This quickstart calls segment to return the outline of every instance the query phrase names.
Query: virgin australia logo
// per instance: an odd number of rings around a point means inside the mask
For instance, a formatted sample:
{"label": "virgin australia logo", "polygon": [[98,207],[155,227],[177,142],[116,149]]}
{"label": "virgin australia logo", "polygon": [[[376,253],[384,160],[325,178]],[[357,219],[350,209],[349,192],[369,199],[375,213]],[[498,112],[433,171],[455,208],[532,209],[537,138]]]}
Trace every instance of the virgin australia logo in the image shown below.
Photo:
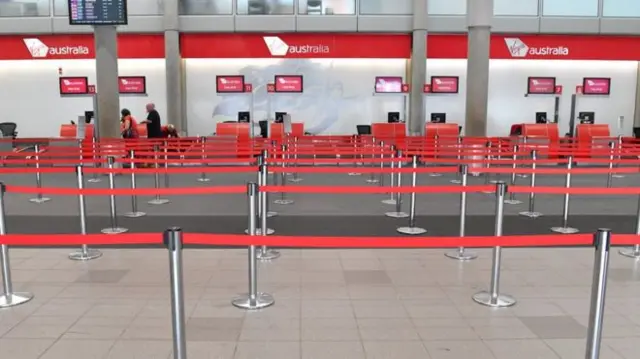
{"label": "virgin australia logo", "polygon": [[539,56],[569,56],[569,50],[567,47],[561,46],[552,47],[548,46],[540,47],[530,47],[524,43],[521,39],[517,38],[505,38],[504,40],[507,47],[509,51],[511,56],[515,58],[524,58],[528,55]]}
{"label": "virgin australia logo", "polygon": [[285,57],[288,53],[295,54],[328,54],[330,51],[329,47],[325,45],[319,44],[290,45],[283,41],[280,37],[276,36],[264,36],[263,39],[269,51],[272,56],[281,57]]}

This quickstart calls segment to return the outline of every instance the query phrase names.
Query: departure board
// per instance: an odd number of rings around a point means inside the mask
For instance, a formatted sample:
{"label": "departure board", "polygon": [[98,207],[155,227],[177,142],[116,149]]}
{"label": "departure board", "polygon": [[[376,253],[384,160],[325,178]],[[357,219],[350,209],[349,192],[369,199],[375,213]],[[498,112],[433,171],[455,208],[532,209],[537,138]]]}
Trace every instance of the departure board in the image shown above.
{"label": "departure board", "polygon": [[68,0],[69,10],[69,21],[70,25],[127,25],[127,0]]}

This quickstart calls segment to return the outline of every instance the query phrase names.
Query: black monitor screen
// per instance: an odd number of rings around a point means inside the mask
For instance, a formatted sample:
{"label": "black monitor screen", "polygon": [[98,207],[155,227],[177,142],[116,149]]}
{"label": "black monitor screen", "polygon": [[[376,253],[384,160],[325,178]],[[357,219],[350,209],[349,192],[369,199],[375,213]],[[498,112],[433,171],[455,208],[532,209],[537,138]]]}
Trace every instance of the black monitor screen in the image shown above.
{"label": "black monitor screen", "polygon": [[595,113],[593,112],[579,112],[578,116],[578,120],[579,118],[581,124],[594,124],[595,122]]}
{"label": "black monitor screen", "polygon": [[85,114],[85,123],[90,124],[88,123],[92,123],[91,122],[95,115],[94,116],[94,111],[85,111],[84,116]]}
{"label": "black monitor screen", "polygon": [[288,114],[285,112],[276,112],[275,115],[275,123],[283,123],[284,121],[284,116]]}
{"label": "black monitor screen", "polygon": [[400,113],[398,112],[389,112],[388,115],[388,123],[399,123],[400,121]]}
{"label": "black monitor screen", "polygon": [[242,112],[238,112],[238,122],[241,123],[250,123],[250,112],[248,111],[244,111]]}
{"label": "black monitor screen", "polygon": [[544,124],[548,123],[547,114],[546,112],[536,112],[535,117],[536,123],[539,124]]}
{"label": "black monitor screen", "polygon": [[127,0],[68,0],[69,20],[69,25],[127,25]]}
{"label": "black monitor screen", "polygon": [[431,113],[431,122],[434,123],[446,123],[446,113]]}

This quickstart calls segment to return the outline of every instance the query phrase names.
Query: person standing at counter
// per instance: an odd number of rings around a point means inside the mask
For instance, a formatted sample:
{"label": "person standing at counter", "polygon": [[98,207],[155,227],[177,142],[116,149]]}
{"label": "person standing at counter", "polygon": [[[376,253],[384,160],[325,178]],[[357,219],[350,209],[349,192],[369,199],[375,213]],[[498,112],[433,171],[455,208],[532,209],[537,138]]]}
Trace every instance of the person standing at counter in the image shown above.
{"label": "person standing at counter", "polygon": [[155,104],[151,103],[146,105],[147,117],[145,121],[142,121],[142,123],[145,123],[147,127],[147,136],[149,139],[158,138],[162,138],[163,136],[161,125],[161,120],[160,116],[158,112],[155,108]]}

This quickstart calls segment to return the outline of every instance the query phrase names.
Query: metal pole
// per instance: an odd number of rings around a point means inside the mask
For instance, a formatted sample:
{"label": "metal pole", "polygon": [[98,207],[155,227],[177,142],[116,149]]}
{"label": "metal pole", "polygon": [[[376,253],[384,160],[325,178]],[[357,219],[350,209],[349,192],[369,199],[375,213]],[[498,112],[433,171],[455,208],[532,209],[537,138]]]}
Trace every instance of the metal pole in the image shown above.
{"label": "metal pole", "polygon": [[[527,137],[524,137],[522,143],[522,149],[526,150],[528,149],[527,142]],[[526,174],[518,174],[517,176],[521,178],[526,178],[529,176]],[[513,150],[515,151],[513,152],[519,152],[517,151]],[[516,157],[517,159],[517,156]]]}
{"label": "metal pole", "polygon": [[[274,299],[270,294],[258,292],[257,287],[257,258],[255,245],[250,245],[248,250],[249,284],[249,290],[248,294],[238,297],[232,301],[232,305],[242,309],[253,310],[265,308],[274,304]],[[249,236],[256,236],[257,218],[257,205],[258,185],[255,183],[249,183],[247,188],[248,192],[248,202],[249,211],[248,218]]]}
{"label": "metal pole", "polygon": [[[76,166],[77,180],[77,185],[80,192],[78,196],[80,221],[80,234],[85,235],[87,234],[87,223],[85,195],[81,192],[84,188],[84,181],[83,166],[81,165]],[[68,256],[70,260],[85,261],[92,260],[100,257],[103,255],[99,250],[89,249],[87,245],[83,244],[80,250],[72,253]]]}
{"label": "metal pole", "polygon": [[[298,157],[298,137],[294,137],[293,139],[294,145],[294,157],[296,168],[298,165],[298,161],[297,163]],[[293,171],[293,176],[289,181],[294,183],[301,182],[303,179],[299,177],[299,173],[297,171]]]}
{"label": "metal pole", "polygon": [[[272,217],[277,216],[277,212],[269,210],[270,205],[269,198],[270,196],[268,192],[260,192],[259,194],[263,199],[266,203],[267,207],[267,217]],[[261,155],[262,162],[260,163],[265,165],[267,169],[269,168],[268,160],[269,156],[267,149],[263,149]],[[262,185],[267,187],[268,183],[268,170],[264,174],[258,173],[258,174],[262,179]],[[275,173],[274,176],[275,178]]]}
{"label": "metal pole", "polygon": [[[280,174],[281,186],[286,186],[286,174],[284,170],[286,169],[286,156],[287,146],[283,144],[281,147],[282,153],[282,161],[281,165],[283,170]],[[280,199],[278,199],[274,201],[275,204],[284,205],[294,204],[294,201],[290,199],[287,199],[286,194],[286,192],[282,191],[280,195]]]}
{"label": "metal pole", "polygon": [[[623,140],[623,136],[619,135],[617,139],[616,146],[616,148],[618,152],[617,156],[616,156],[618,160],[622,160]],[[614,173],[612,177],[615,178],[623,178],[626,177],[622,174],[620,174]],[[615,163],[615,168],[619,168],[620,163]]]}
{"label": "metal pole", "polygon": [[203,168],[203,171],[201,174],[200,178],[197,179],[198,182],[209,182],[210,180],[207,176],[206,172],[204,171],[204,167],[208,166],[207,165],[206,162],[205,162],[207,158],[206,153],[206,137],[202,135],[201,139],[202,155],[201,157],[203,162],[202,164]]}
{"label": "metal pole", "polygon": [[[437,153],[439,145],[439,137],[440,136],[436,135],[434,137],[434,152],[433,156],[435,160],[436,159],[438,158]],[[443,175],[441,173],[437,173],[433,172],[428,174],[431,177],[439,177]],[[437,166],[437,163],[435,163],[434,166]]]}
{"label": "metal pole", "polygon": [[164,167],[165,171],[164,178],[164,187],[169,189],[170,185],[170,178],[168,169],[169,165],[168,148],[168,142],[164,140],[164,151],[163,149],[164,155]]}
{"label": "metal pole", "polygon": [[611,188],[612,186],[612,180],[615,156],[614,157],[615,146],[615,142],[611,141],[610,143],[609,141],[610,155],[609,170],[607,178],[607,188]]}
{"label": "metal pole", "polygon": [[[631,248],[625,248],[620,250],[619,253],[624,256],[636,259],[640,259],[640,244],[636,244]],[[639,236],[640,236],[640,195],[639,197],[636,220],[636,225],[635,234]]]}
{"label": "metal pole", "polygon": [[[360,152],[360,155],[356,154],[359,152],[358,149],[358,138],[356,134],[352,139],[353,141],[353,146],[354,154],[353,158],[356,159],[359,157],[362,161],[362,152]],[[351,172],[347,174],[350,176],[358,176],[362,174],[358,172],[357,172]],[[359,164],[358,162],[355,162],[354,166],[357,168]],[[315,159],[315,154],[314,157]]]}
{"label": "metal pole", "polygon": [[602,335],[607,281],[607,275],[609,263],[609,253],[611,241],[611,231],[608,229],[599,229],[594,236],[594,243],[595,249],[593,275],[590,310],[587,335],[586,353],[585,359],[599,359],[600,353]]}
{"label": "metal pole", "polygon": [[[8,245],[2,244],[0,247],[0,260],[3,282],[3,292],[0,296],[0,308],[6,308],[16,306],[27,302],[34,298],[33,294],[25,292],[17,293],[13,292],[9,254],[9,250]],[[0,182],[0,236],[7,235],[6,228],[5,198],[6,188],[5,184]]]}
{"label": "metal pole", "polygon": [[186,320],[183,281],[182,249],[183,247],[182,232],[181,228],[174,227],[167,229],[164,233],[164,243],[169,253],[169,261],[171,292],[171,304],[173,339],[173,359],[187,359],[187,353],[185,325]]}
{"label": "metal pole", "polygon": [[45,197],[43,197],[42,192],[42,175],[40,171],[40,147],[37,143],[34,147],[35,153],[34,160],[35,158],[36,176],[36,186],[39,190],[35,198],[28,200],[33,203],[41,204],[49,201],[52,199]]}
{"label": "metal pole", "polygon": [[[131,212],[128,212],[122,215],[129,218],[136,218],[141,217],[147,214],[144,212],[138,211],[138,206],[137,195],[134,193],[132,193],[131,198],[131,208],[132,208]],[[136,167],[135,160],[135,154],[134,150],[130,150],[129,152],[131,175],[131,182],[130,180],[132,190],[136,190],[137,186],[137,178],[135,171]]]}
{"label": "metal pole", "polygon": [[414,155],[412,158],[412,166],[413,170],[412,175],[412,187],[414,190],[411,192],[410,203],[409,226],[397,228],[397,231],[400,233],[410,235],[418,235],[426,233],[427,231],[426,229],[415,226],[416,198],[416,194],[415,190],[417,183],[417,176],[418,156]]}
{"label": "metal pole", "polygon": [[[492,167],[491,166],[490,162],[492,159],[491,153],[492,143],[493,142],[489,141],[485,144],[486,154],[485,158],[486,160],[485,168],[488,170]],[[485,172],[484,179],[484,183],[485,185],[498,183],[497,182],[496,180],[490,180],[491,176],[490,172]],[[489,194],[494,194],[494,191],[485,191],[482,193]]]}
{"label": "metal pole", "polygon": [[380,170],[381,170],[379,174],[379,183],[380,187],[383,187],[384,185],[384,176],[383,172],[385,167],[384,164],[384,151],[385,145],[383,141],[381,141],[380,144],[380,151],[381,149],[380,158]]}
{"label": "metal pole", "polygon": [[[517,154],[519,150],[519,146],[515,145],[513,148],[512,162],[513,161],[512,167],[512,171],[510,181],[510,186],[516,185],[517,179],[517,174],[516,172],[518,168],[517,163],[517,158],[518,158]],[[522,203],[522,201],[515,199],[515,192],[510,192],[508,198],[505,202],[507,204],[516,205]]]}
{"label": "metal pole", "polygon": [[[370,165],[369,167],[372,169],[376,167],[374,162],[373,161],[376,157],[375,154],[376,142],[375,138],[372,138],[371,149],[371,157],[372,161]],[[375,178],[375,175],[372,170],[369,177],[366,181],[368,183],[378,183],[378,179]]]}
{"label": "metal pole", "polygon": [[[490,290],[476,293],[472,298],[476,303],[491,307],[508,307],[512,306],[517,302],[514,298],[508,295],[500,293],[500,273],[502,248],[499,246],[495,246],[493,252],[492,273]],[[495,226],[495,231],[494,235],[501,238],[503,231],[504,207],[504,201],[507,188],[505,182],[499,181],[496,185],[496,203]]]}
{"label": "metal pole", "polygon": [[[127,232],[127,229],[122,227],[118,227],[117,221],[117,217],[116,200],[115,194],[109,194],[110,206],[110,219],[111,227],[102,229],[101,232],[104,234],[118,234],[122,233]],[[109,181],[109,189],[113,191],[115,188],[115,174],[113,171],[115,162],[115,158],[112,156],[108,156],[108,167],[110,171],[108,175]]]}
{"label": "metal pole", "polygon": [[[457,150],[457,164],[460,165],[462,161],[462,137],[459,136],[457,139],[457,146],[456,144]],[[456,179],[451,180],[450,183],[457,184],[461,184],[461,182],[462,182],[460,177],[461,173],[459,170],[456,174]]]}
{"label": "metal pole", "polygon": [[[154,167],[155,171],[154,176],[154,186],[157,191],[160,187],[159,168],[159,146],[154,144],[154,155],[155,163]],[[165,204],[171,202],[167,199],[162,199],[159,193],[156,193],[155,198],[149,201],[148,200],[148,204],[153,205],[160,205]]]}
{"label": "metal pole", "polygon": [[[396,196],[396,200],[395,204],[396,206],[395,211],[385,213],[385,216],[393,218],[406,218],[410,216],[406,213],[402,211],[402,193],[397,191]],[[398,189],[402,186],[402,171],[401,173],[402,165],[402,151],[398,150],[396,155],[398,162],[397,169],[398,167],[397,180],[396,185]]]}
{"label": "metal pole", "polygon": [[[96,153],[97,149],[96,143],[95,132],[93,137],[92,135],[91,151],[93,162],[93,167],[98,168],[96,167],[101,167],[98,162],[99,157],[96,157]],[[94,172],[91,178],[87,180],[88,182],[93,183],[98,183],[102,180],[98,177],[97,172]]]}
{"label": "metal pole", "polygon": [[[571,234],[579,232],[579,230],[568,226],[568,222],[570,201],[570,195],[568,192],[564,194],[563,211],[562,227],[553,227],[550,229],[554,232],[565,234]],[[567,166],[567,173],[565,179],[565,188],[570,190],[571,186],[571,174],[573,157],[569,155]]]}
{"label": "metal pole", "polygon": [[[260,213],[259,217],[261,222],[260,227],[256,230],[256,234],[265,236],[273,234],[275,231],[268,227],[268,202],[266,199],[267,192],[259,191],[258,196],[258,213]],[[263,244],[257,254],[258,259],[265,261],[269,261],[280,257],[280,252],[268,248],[268,247]],[[265,185],[268,177],[268,171],[267,166],[263,164],[260,166],[259,171],[260,176],[259,187]]]}
{"label": "metal pole", "polygon": [[[539,218],[543,214],[535,211],[535,194],[532,190],[529,195],[528,211],[520,212],[519,214],[526,217],[533,218]],[[530,187],[535,188],[536,180],[536,175],[535,171],[537,167],[536,163],[537,159],[537,153],[535,149],[531,153],[531,161],[532,159],[531,169],[533,170],[530,177]]]}
{"label": "metal pole", "polygon": [[[459,231],[459,236],[462,238],[466,236],[466,224],[467,202],[467,194],[465,190],[460,193],[460,208]],[[476,259],[478,255],[473,252],[469,252],[463,247],[459,247],[458,250],[450,252],[445,253],[445,256],[454,259],[463,261]],[[468,184],[468,165],[464,164],[459,166],[459,170],[461,181],[461,185],[464,189]]]}
{"label": "metal pole", "polygon": [[393,171],[395,169],[395,157],[396,149],[395,145],[392,145],[391,147],[390,164],[390,168],[392,171],[390,174],[390,186],[391,190],[390,194],[390,198],[385,200],[382,200],[382,203],[391,205],[395,205],[396,204],[395,193],[392,188],[395,186],[395,174]]}

